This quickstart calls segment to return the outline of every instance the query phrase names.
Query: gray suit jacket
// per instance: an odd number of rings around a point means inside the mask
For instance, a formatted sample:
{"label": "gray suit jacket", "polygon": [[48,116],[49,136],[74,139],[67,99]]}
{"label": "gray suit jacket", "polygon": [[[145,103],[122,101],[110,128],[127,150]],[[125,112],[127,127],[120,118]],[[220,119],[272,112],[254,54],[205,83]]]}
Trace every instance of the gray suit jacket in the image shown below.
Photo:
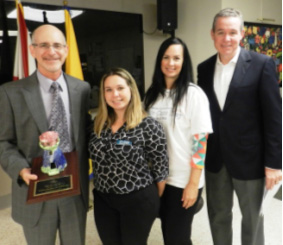
{"label": "gray suit jacket", "polygon": [[[15,82],[11,82],[4,84],[0,88],[0,163],[2,167],[12,179],[12,216],[15,221],[25,226],[35,226],[40,216],[42,209],[43,203],[30,204],[26,204],[28,186],[19,179],[19,172],[24,168],[29,168],[34,157],[41,156],[43,152],[38,143],[40,134],[48,130],[48,124],[43,103],[40,92],[36,72],[29,77]],[[79,80],[64,73],[68,88],[70,101],[71,119],[72,129],[75,147],[79,154],[79,164],[81,192],[85,204],[86,212],[88,207],[88,162],[86,132],[87,128],[90,87],[88,83]]]}

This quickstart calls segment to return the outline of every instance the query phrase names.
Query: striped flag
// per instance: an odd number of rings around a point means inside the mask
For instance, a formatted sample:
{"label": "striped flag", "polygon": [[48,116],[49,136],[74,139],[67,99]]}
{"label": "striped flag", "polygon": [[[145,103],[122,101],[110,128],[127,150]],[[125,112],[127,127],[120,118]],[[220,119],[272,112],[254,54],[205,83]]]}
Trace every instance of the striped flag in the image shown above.
{"label": "striped flag", "polygon": [[29,35],[28,30],[26,26],[22,4],[16,0],[17,16],[18,33],[17,38],[16,46],[14,63],[13,80],[16,80],[27,77],[30,75],[36,70],[36,66],[34,58],[31,55],[28,50],[28,47],[31,43],[31,39]]}
{"label": "striped flag", "polygon": [[69,53],[66,59],[65,66],[65,70],[66,74],[70,75],[79,79],[84,80],[83,75],[78,48],[75,34],[72,22],[70,15],[70,13],[66,6],[64,11],[65,13],[65,27],[67,44],[69,48]]}

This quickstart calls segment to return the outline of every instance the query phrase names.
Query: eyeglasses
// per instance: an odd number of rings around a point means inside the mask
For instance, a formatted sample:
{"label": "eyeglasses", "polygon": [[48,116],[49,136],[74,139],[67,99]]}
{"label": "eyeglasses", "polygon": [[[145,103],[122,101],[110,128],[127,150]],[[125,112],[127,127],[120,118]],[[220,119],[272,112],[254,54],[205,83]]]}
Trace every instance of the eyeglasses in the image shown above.
{"label": "eyeglasses", "polygon": [[55,50],[59,50],[58,51],[65,47],[66,47],[66,45],[59,43],[55,43],[51,44],[47,43],[38,43],[40,44],[33,43],[35,44],[31,44],[33,45],[31,46],[38,47],[43,50],[49,50],[50,46],[51,47]]}

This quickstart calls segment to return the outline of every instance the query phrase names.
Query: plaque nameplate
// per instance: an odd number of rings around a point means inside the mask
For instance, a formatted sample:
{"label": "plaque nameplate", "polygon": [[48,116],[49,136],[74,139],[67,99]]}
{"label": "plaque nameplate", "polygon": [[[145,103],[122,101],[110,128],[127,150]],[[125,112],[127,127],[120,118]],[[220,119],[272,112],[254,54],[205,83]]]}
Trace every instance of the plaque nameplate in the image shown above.
{"label": "plaque nameplate", "polygon": [[68,153],[64,153],[67,162],[67,166],[63,171],[56,175],[50,176],[46,174],[41,171],[42,162],[43,158],[41,157],[34,158],[32,162],[32,168],[31,173],[37,175],[39,179],[30,181],[28,192],[27,202],[28,204],[35,203],[68,196],[79,195],[80,193],[79,179],[78,160],[77,152],[70,152]]}

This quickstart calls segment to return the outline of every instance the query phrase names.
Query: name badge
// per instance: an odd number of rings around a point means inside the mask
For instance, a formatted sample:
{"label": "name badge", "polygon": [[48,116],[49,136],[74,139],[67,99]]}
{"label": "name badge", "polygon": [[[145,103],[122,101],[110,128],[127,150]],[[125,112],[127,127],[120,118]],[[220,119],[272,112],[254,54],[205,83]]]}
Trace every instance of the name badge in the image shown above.
{"label": "name badge", "polygon": [[132,142],[127,140],[116,140],[116,144],[119,145],[132,145]]}

